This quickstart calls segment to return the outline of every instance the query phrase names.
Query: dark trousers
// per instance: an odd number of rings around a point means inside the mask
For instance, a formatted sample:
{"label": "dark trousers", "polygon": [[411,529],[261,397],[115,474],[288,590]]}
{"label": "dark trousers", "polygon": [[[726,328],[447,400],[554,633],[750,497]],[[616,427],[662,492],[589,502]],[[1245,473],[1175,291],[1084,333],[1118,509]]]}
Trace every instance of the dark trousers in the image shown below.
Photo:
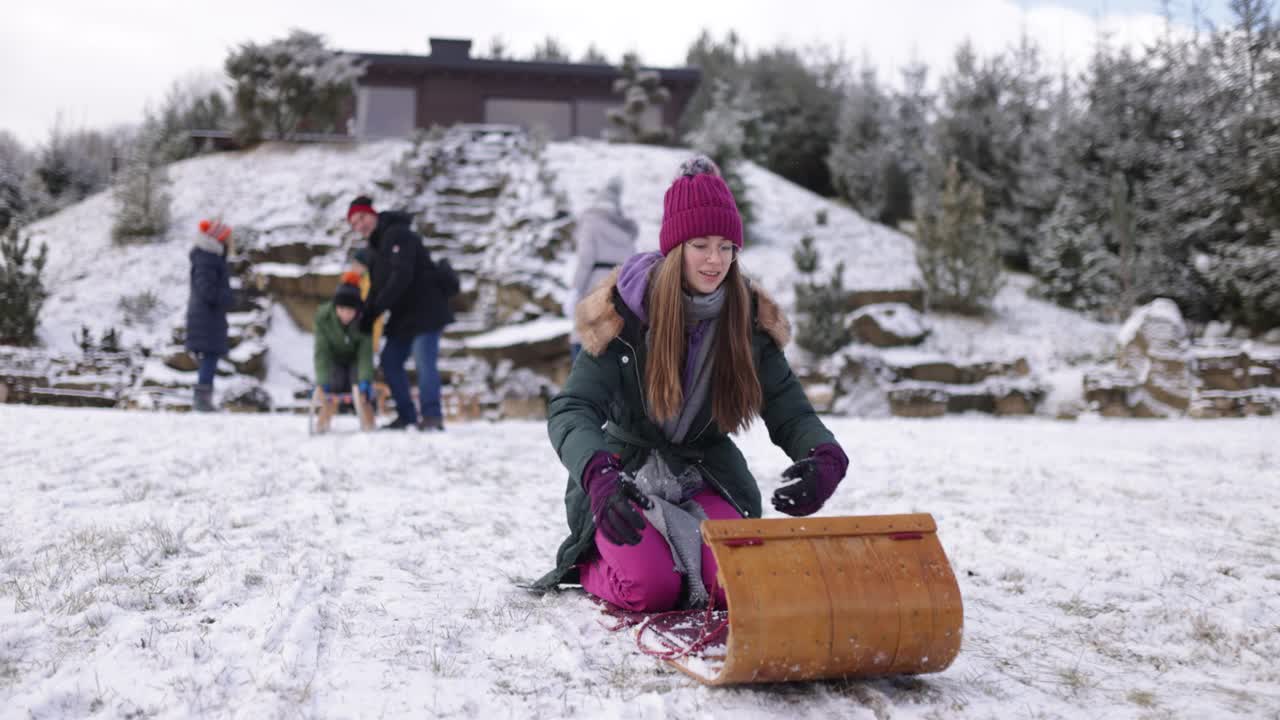
{"label": "dark trousers", "polygon": [[216,372],[218,361],[221,356],[211,353],[197,353],[198,365],[197,383],[200,385],[212,385]]}
{"label": "dark trousers", "polygon": [[405,364],[410,354],[414,357],[418,380],[419,397],[422,418],[443,418],[441,402],[441,381],[437,363],[439,351],[440,332],[428,332],[410,338],[398,337],[386,337],[380,356],[381,366],[388,386],[395,401],[398,417],[408,423],[417,423],[418,413],[413,403]]}

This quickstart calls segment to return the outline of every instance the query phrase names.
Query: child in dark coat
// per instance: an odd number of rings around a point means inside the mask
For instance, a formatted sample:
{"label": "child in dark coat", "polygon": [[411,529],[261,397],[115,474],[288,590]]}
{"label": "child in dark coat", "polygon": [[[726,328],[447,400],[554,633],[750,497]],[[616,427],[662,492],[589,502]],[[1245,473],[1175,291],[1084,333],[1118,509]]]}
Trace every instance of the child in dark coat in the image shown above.
{"label": "child in dark coat", "polygon": [[200,220],[199,230],[190,253],[190,291],[187,315],[185,348],[196,357],[198,364],[197,384],[194,389],[193,408],[199,412],[210,412],[215,410],[212,398],[214,379],[219,358],[229,352],[227,315],[234,303],[226,257],[232,232],[231,227],[216,221]]}

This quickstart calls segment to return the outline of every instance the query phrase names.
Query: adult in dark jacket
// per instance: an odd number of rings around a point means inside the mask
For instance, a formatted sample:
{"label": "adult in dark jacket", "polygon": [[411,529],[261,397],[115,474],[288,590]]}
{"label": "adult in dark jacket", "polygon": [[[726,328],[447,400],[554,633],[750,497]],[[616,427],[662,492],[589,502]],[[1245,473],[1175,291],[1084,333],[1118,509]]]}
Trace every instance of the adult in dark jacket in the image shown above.
{"label": "adult in dark jacket", "polygon": [[548,427],[551,442],[569,472],[565,503],[570,534],[559,549],[556,568],[534,584],[541,589],[578,581],[587,592],[628,610],[644,612],[724,602],[715,582],[717,563],[698,532],[700,520],[761,516],[761,493],[730,433],[742,430],[758,416],[764,420],[772,440],[795,462],[783,475],[795,481],[774,491],[773,507],[790,515],[809,515],[820,509],[845,475],[847,457],[812,408],[783,353],[790,327],[776,304],[741,274],[736,258],[742,243],[742,225],[733,197],[711,160],[702,157],[689,161],[666,194],[659,252],[635,255],[577,307],[576,317],[583,348],[561,392],[550,402]]}
{"label": "adult in dark jacket", "polygon": [[226,257],[232,231],[230,227],[221,223],[202,220],[190,255],[190,290],[187,314],[185,348],[195,355],[198,362],[197,384],[194,389],[193,408],[201,413],[215,410],[212,399],[213,383],[219,358],[228,352],[228,327],[227,314],[234,303]]}
{"label": "adult in dark jacket", "polygon": [[[395,402],[398,416],[387,428],[402,429],[416,425],[423,430],[443,430],[440,376],[437,363],[441,330],[454,319],[448,303],[451,288],[423,245],[422,238],[410,228],[411,215],[390,211],[376,212],[369,197],[360,195],[350,204],[347,216],[348,224],[368,240],[369,254],[370,292],[360,321],[362,332],[370,332],[376,319],[384,312],[391,313],[384,330],[386,340],[380,355],[380,364]],[[414,358],[418,379],[420,415],[412,400],[405,364],[411,353]]]}

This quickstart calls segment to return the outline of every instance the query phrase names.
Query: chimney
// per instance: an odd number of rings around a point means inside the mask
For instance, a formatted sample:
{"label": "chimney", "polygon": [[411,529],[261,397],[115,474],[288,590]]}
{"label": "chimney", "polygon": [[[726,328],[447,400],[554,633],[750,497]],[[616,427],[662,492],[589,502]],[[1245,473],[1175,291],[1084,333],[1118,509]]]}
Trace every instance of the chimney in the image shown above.
{"label": "chimney", "polygon": [[431,58],[439,60],[468,60],[472,41],[468,39],[453,39],[430,37],[429,41]]}

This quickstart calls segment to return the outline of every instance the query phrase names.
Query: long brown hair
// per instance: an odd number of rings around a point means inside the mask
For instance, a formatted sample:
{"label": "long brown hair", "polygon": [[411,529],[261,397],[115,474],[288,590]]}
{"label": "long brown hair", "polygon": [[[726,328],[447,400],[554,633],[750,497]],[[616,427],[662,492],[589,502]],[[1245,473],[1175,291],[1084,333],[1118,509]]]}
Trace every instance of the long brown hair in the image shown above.
{"label": "long brown hair", "polygon": [[[751,348],[751,310],[749,289],[736,261],[729,265],[725,278],[726,298],[720,317],[712,355],[714,362],[710,393],[714,420],[722,431],[731,433],[747,429],[760,410],[763,398]],[[676,247],[666,256],[648,293],[648,310],[650,325],[645,389],[653,419],[661,423],[677,416],[684,399],[681,377],[686,351],[686,340],[683,296],[683,244]]]}

